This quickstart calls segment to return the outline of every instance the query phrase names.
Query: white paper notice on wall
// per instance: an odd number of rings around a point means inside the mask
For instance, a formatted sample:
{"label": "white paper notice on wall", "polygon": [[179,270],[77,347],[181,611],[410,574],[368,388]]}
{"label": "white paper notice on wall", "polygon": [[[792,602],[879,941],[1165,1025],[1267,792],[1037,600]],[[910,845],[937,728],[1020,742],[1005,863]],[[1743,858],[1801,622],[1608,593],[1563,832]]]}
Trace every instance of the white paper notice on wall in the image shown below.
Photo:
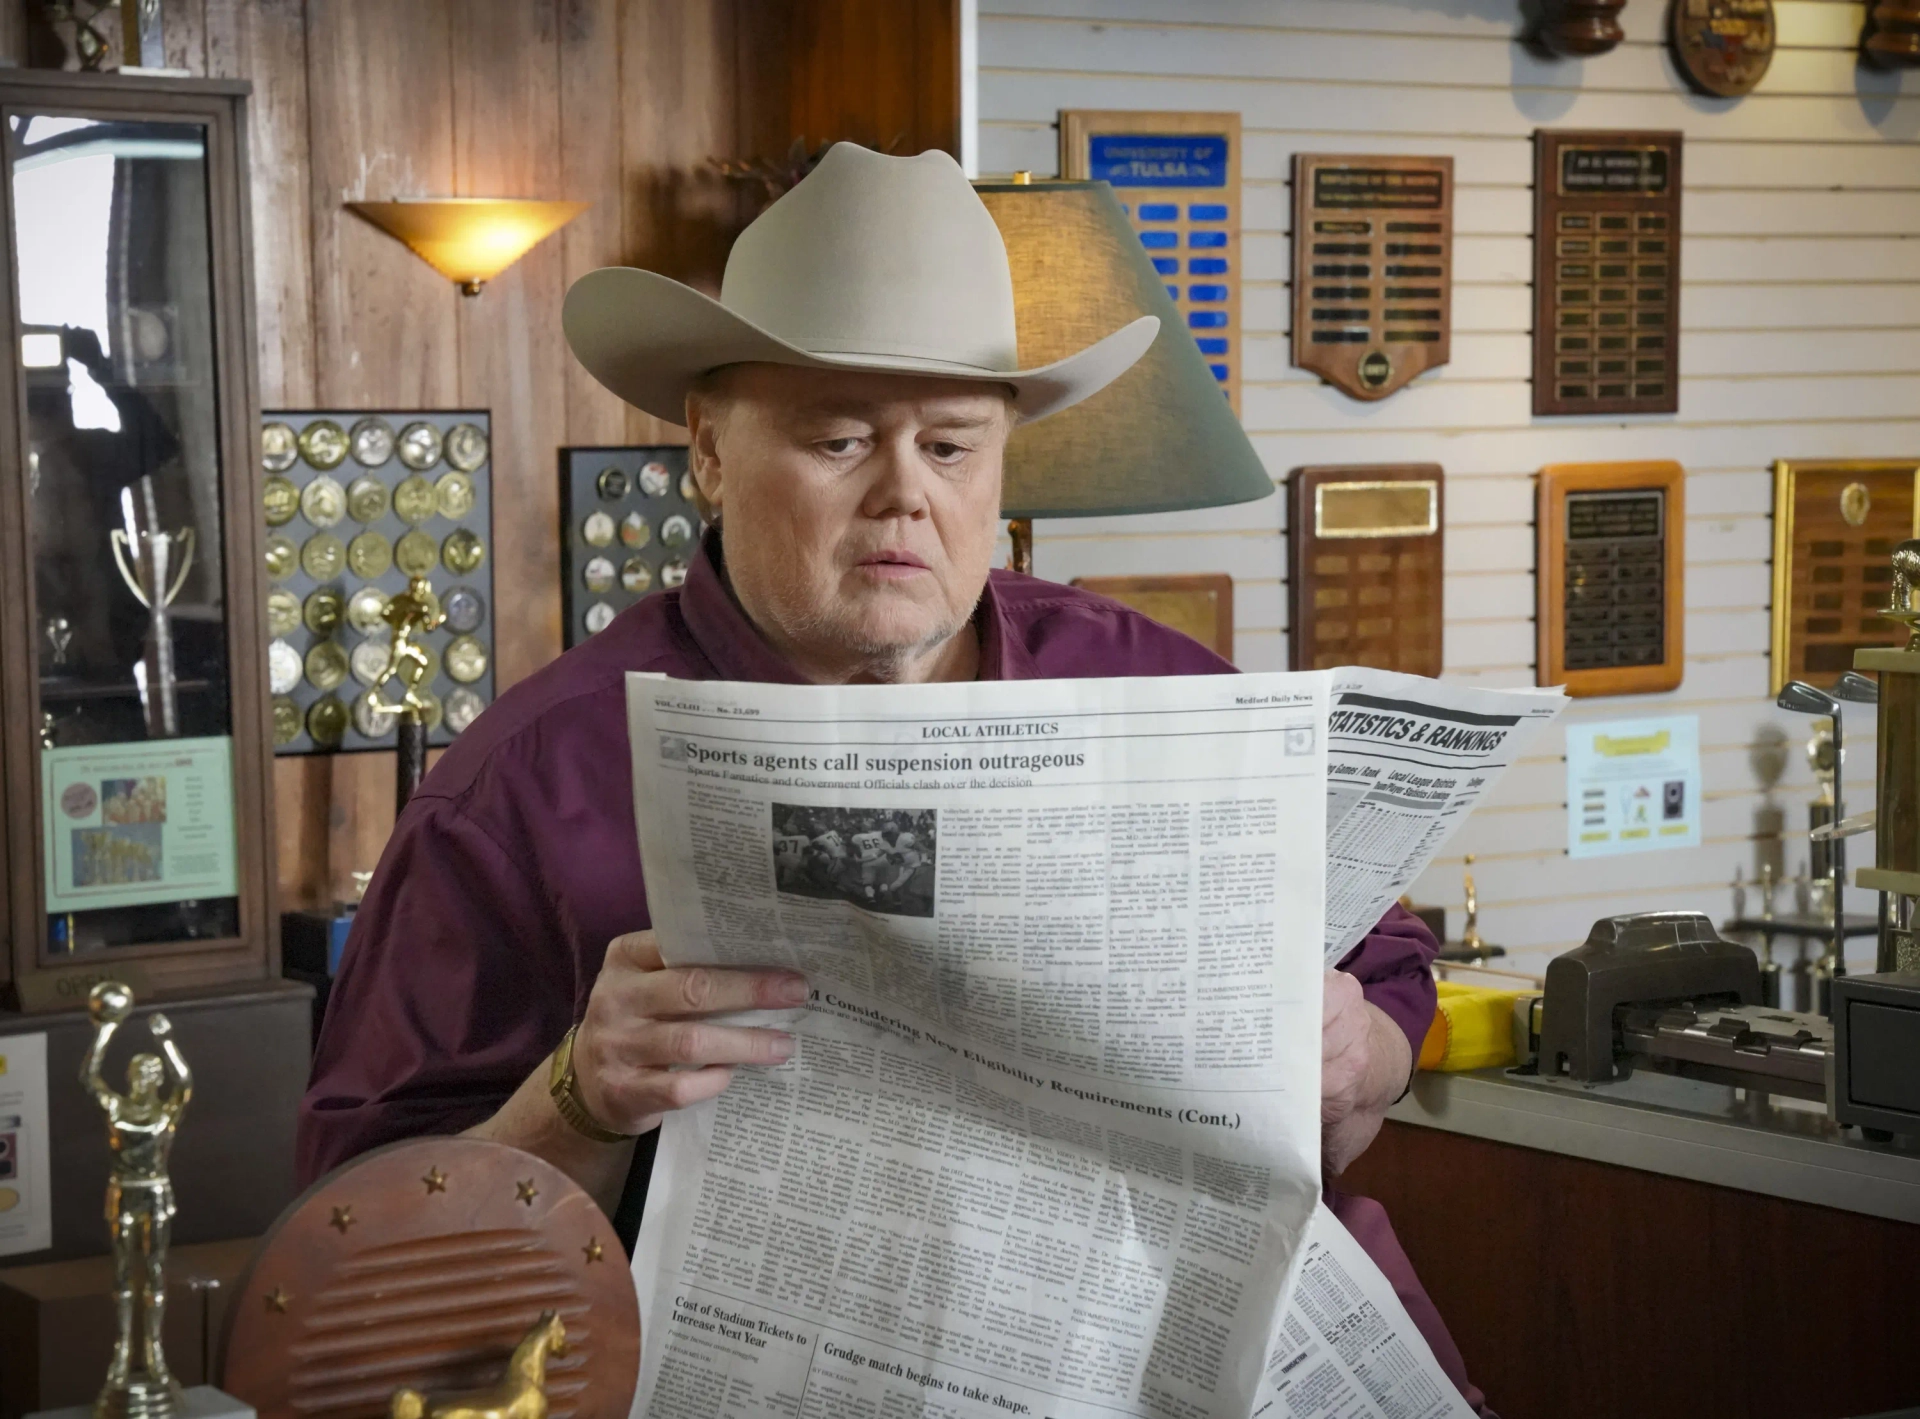
{"label": "white paper notice on wall", "polygon": [[45,1033],[0,1036],[0,1255],[14,1255],[46,1249],[52,1245],[48,1120],[48,1090]]}
{"label": "white paper notice on wall", "polygon": [[1701,780],[1697,715],[1617,721],[1568,724],[1567,729],[1568,854],[1575,858],[1700,846]]}

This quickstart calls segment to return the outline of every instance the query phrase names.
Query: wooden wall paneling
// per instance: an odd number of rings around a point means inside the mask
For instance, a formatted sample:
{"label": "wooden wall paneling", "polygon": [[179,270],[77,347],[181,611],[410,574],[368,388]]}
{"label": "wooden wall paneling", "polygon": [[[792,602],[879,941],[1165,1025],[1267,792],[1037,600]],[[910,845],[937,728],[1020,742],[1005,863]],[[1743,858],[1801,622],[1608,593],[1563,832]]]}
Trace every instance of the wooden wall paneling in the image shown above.
{"label": "wooden wall paneling", "polygon": [[[560,241],[542,241],[472,298],[458,297],[460,405],[492,409],[494,591],[497,604],[513,606],[513,614],[495,618],[496,686],[502,690],[555,657],[561,649],[556,525],[558,497],[554,452],[565,440],[567,349],[559,321],[565,290],[565,251]],[[453,196],[567,198],[561,154],[559,32],[563,19],[561,0],[536,0],[526,4],[464,7],[452,33]]]}
{"label": "wooden wall paneling", "polygon": [[[559,156],[562,195],[594,202],[557,235],[566,285],[596,268],[625,262],[622,125],[611,116],[612,96],[622,94],[621,0],[567,0],[561,11],[558,42]],[[627,406],[591,376],[568,350],[560,353],[567,444],[617,445],[626,438]],[[554,449],[543,451],[557,497],[558,480]]]}
{"label": "wooden wall paneling", "polygon": [[[450,0],[413,0],[401,15],[381,0],[308,0],[307,39],[315,346],[314,403],[336,407],[453,408],[460,404],[458,290],[397,241],[343,208],[348,200],[445,195],[454,191],[453,95],[450,61],[455,8],[466,24],[471,10]],[[394,758],[388,753],[333,757],[324,899],[346,895],[352,870],[373,868],[392,828]]]}

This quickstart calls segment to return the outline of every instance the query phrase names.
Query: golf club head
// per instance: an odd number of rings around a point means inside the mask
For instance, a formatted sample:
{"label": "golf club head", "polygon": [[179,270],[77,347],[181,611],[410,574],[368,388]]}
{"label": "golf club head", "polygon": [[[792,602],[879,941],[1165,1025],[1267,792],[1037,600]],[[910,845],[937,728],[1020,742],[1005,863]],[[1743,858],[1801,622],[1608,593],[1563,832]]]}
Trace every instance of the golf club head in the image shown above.
{"label": "golf club head", "polygon": [[1777,706],[1785,710],[1812,715],[1834,716],[1840,711],[1840,701],[1833,696],[1804,682],[1796,680],[1788,683],[1780,692],[1776,700]]}
{"label": "golf club head", "polygon": [[1833,688],[1833,695],[1844,701],[1863,704],[1878,704],[1878,685],[1876,681],[1856,671],[1846,671]]}

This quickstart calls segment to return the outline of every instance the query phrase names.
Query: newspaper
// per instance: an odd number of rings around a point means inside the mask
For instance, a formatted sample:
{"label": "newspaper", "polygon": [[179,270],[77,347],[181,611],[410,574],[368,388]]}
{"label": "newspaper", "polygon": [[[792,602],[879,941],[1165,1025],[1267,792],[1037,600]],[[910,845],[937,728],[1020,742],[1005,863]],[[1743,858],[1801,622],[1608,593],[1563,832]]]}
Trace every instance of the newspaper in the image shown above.
{"label": "newspaper", "polygon": [[1562,690],[1481,690],[1398,673],[1350,668],[1332,671],[1327,798],[1327,883],[1326,962],[1330,967],[1349,952],[1428,865],[1435,853],[1532,737],[1566,705]]}
{"label": "newspaper", "polygon": [[1267,1357],[1265,1394],[1253,1412],[1255,1419],[1474,1419],[1474,1413],[1446,1376],[1388,1281],[1333,1213],[1323,1205],[1317,1209],[1308,1234],[1302,1266]]}
{"label": "newspaper", "polygon": [[[1345,889],[1325,833],[1354,817],[1328,808],[1335,695],[1477,715],[1532,702],[1363,671],[1307,674],[871,687],[800,687],[628,677],[636,815],[654,922],[668,963],[796,967],[809,977],[812,1001],[788,1020],[799,1049],[781,1068],[739,1071],[726,1094],[664,1123],[634,1266],[643,1305],[643,1363],[635,1415],[842,1415],[1246,1416],[1270,1391],[1265,1366],[1318,1198],[1320,984],[1331,892]],[[1342,730],[1344,779],[1396,833],[1420,800],[1431,819],[1484,790],[1457,771],[1443,803],[1435,770],[1394,780],[1398,712],[1377,732]],[[1387,876],[1370,887],[1376,919],[1397,888]]]}

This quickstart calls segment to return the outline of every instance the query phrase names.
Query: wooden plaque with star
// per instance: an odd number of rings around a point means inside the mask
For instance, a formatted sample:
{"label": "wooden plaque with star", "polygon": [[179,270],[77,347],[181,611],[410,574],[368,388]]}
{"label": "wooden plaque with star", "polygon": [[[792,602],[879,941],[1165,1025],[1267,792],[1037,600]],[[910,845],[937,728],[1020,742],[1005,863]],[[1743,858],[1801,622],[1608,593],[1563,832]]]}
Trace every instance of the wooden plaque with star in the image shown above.
{"label": "wooden plaque with star", "polygon": [[548,1361],[545,1386],[551,1419],[590,1419],[628,1414],[637,1381],[640,1334],[637,1299],[627,1259],[607,1217],[576,1183],[543,1160],[501,1144],[461,1136],[410,1140],[364,1155],[319,1181],[289,1207],[268,1232],[230,1301],[219,1363],[220,1386],[268,1419],[357,1419],[386,1413],[393,1391],[407,1386],[432,1397],[497,1383],[514,1348],[543,1312],[556,1311],[566,1328],[566,1350]]}

